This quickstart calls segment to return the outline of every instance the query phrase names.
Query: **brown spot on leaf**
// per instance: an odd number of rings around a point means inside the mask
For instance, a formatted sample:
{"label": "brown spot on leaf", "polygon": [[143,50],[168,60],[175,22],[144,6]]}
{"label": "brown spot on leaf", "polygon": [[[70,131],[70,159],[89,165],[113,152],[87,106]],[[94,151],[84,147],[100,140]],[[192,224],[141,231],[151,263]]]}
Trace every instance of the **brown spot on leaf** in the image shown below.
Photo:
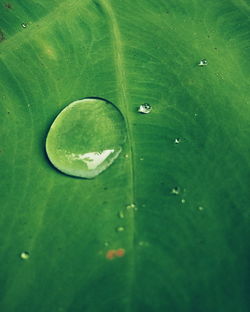
{"label": "brown spot on leaf", "polygon": [[116,256],[119,257],[123,257],[125,254],[125,250],[123,248],[119,248],[121,249],[116,250]]}
{"label": "brown spot on leaf", "polygon": [[116,251],[114,250],[108,250],[106,254],[106,258],[110,260],[111,260],[115,257]]}
{"label": "brown spot on leaf", "polygon": [[106,254],[106,258],[109,260],[111,260],[118,257],[123,257],[125,254],[125,250],[122,248],[118,248],[120,249],[114,250],[115,249],[108,250]]}

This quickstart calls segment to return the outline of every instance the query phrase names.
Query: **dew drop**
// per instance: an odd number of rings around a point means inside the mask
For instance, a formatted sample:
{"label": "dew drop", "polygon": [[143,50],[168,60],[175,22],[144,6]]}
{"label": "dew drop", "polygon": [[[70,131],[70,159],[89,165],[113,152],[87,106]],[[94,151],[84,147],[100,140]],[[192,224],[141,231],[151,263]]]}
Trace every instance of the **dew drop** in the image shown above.
{"label": "dew drop", "polygon": [[139,159],[142,161],[145,159],[142,157]]}
{"label": "dew drop", "polygon": [[118,226],[116,230],[118,231],[116,232],[122,232],[126,229],[124,227],[120,226],[119,227]]}
{"label": "dew drop", "polygon": [[150,104],[145,103],[141,105],[140,105],[138,109],[139,114],[140,113],[147,114],[151,112],[152,108]]}
{"label": "dew drop", "polygon": [[22,23],[21,26],[23,28],[27,28],[27,24],[26,23]]}
{"label": "dew drop", "polygon": [[199,211],[203,211],[204,209],[204,207],[200,206],[198,206],[198,209]]}
{"label": "dew drop", "polygon": [[104,244],[105,247],[108,247],[109,246],[109,242],[105,241]]}
{"label": "dew drop", "polygon": [[124,214],[123,211],[120,211],[118,214],[118,217],[122,219],[126,216]]}
{"label": "dew drop", "polygon": [[58,170],[68,175],[89,179],[95,177],[108,168],[120,154],[126,137],[125,124],[123,116],[117,108],[110,102],[99,98],[86,98],[71,103],[61,111],[52,124],[48,133],[46,141],[46,151],[50,161]]}
{"label": "dew drop", "polygon": [[127,204],[127,208],[126,206],[127,210],[128,210],[132,209],[137,210],[137,208],[135,204],[133,203],[128,205]]}
{"label": "dew drop", "polygon": [[208,65],[208,61],[206,59],[202,59],[202,61],[201,59],[198,65],[199,66],[207,66]]}
{"label": "dew drop", "polygon": [[184,203],[187,201],[185,199],[181,199],[181,203],[185,204]]}
{"label": "dew drop", "polygon": [[22,253],[21,251],[20,258],[23,260],[25,260],[29,259],[30,255],[29,252],[25,251],[23,251]]}
{"label": "dew drop", "polygon": [[171,194],[178,195],[180,194],[180,188],[179,187],[175,187],[171,190]]}
{"label": "dew drop", "polygon": [[179,144],[181,142],[181,138],[176,138],[174,141],[175,144]]}
{"label": "dew drop", "polygon": [[129,158],[129,155],[127,154],[126,153],[125,158]]}

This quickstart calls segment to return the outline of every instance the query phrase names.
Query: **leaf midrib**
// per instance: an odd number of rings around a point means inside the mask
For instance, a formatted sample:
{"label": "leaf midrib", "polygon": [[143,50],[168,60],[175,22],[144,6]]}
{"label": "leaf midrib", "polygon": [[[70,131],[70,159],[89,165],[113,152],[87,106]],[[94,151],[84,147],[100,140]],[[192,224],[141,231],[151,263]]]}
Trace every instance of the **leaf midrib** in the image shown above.
{"label": "leaf midrib", "polygon": [[[112,42],[114,58],[114,64],[115,70],[119,104],[124,111],[124,116],[126,125],[129,153],[128,166],[129,164],[130,187],[129,196],[130,204],[135,204],[135,184],[134,161],[134,153],[133,138],[130,123],[128,119],[129,114],[128,101],[128,91],[126,74],[125,69],[123,45],[122,39],[119,26],[117,20],[115,13],[109,1],[104,0],[100,0],[101,3],[107,15],[107,20],[109,24],[110,34]],[[131,299],[133,291],[133,286],[135,267],[135,262],[133,254],[134,240],[135,239],[134,210],[130,209],[131,213],[127,216],[129,224],[130,231],[127,235],[129,240],[129,248],[131,252],[129,256],[129,267],[130,269],[128,273],[128,292],[130,295],[129,297],[127,310],[131,312]]]}

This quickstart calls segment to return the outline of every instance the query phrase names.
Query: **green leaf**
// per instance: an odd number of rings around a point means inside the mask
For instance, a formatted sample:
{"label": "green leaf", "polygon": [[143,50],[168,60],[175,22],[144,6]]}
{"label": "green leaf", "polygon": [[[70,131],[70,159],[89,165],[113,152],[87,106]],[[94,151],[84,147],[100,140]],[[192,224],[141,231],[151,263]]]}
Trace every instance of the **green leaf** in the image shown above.
{"label": "green leaf", "polygon": [[[6,312],[40,312],[163,311],[180,312],[249,311],[249,219],[250,147],[249,52],[250,7],[248,1],[201,1],[129,0],[15,1],[7,2],[0,0],[1,8],[0,31],[1,165],[0,273],[1,297],[0,310]],[[99,97],[111,102],[121,111],[126,123],[127,139],[124,149],[114,163],[94,179],[89,180],[71,177],[58,172],[48,161],[45,151],[45,142],[48,131],[55,117],[70,103],[86,97]],[[138,107],[145,103],[152,105],[152,111],[148,114],[137,113]],[[203,58],[208,61],[207,66],[197,66]]]}

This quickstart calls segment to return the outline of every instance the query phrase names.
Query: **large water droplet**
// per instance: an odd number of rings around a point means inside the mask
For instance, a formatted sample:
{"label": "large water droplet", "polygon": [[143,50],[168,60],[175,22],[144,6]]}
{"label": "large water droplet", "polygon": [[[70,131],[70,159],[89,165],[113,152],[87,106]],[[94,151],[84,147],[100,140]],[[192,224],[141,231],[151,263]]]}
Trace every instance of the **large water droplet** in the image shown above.
{"label": "large water droplet", "polygon": [[123,117],[119,110],[110,102],[99,98],[86,98],[71,103],[61,111],[54,121],[49,131],[46,141],[46,150],[51,163],[62,172],[69,175],[85,178],[94,178],[111,165],[121,152],[125,139],[125,122]]}

